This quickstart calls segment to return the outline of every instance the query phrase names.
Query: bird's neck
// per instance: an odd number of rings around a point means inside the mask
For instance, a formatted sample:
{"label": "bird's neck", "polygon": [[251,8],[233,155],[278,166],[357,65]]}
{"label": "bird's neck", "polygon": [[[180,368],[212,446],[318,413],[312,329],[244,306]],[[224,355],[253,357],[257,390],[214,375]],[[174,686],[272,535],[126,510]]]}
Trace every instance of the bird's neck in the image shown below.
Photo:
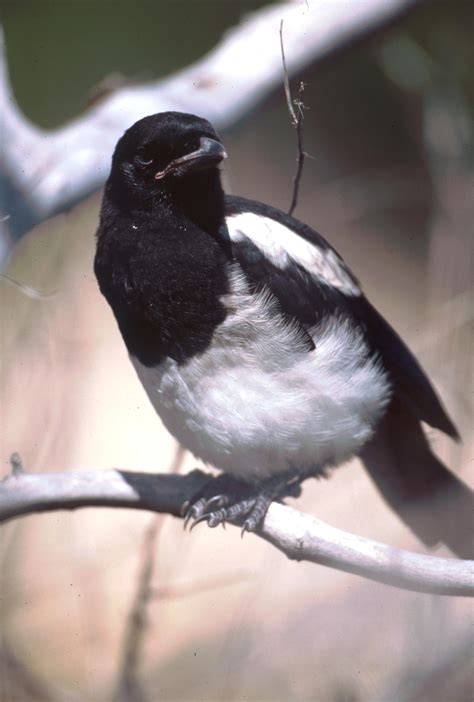
{"label": "bird's neck", "polygon": [[220,179],[220,174],[216,169],[206,171],[200,171],[178,180],[170,179],[160,187],[153,191],[148,189],[140,190],[136,186],[130,187],[126,181],[109,179],[106,188],[106,197],[113,205],[115,210],[129,218],[134,216],[147,218],[155,216],[160,217],[167,213],[171,216],[177,216],[191,220],[194,224],[207,233],[216,237],[224,220],[224,194]]}
{"label": "bird's neck", "polygon": [[166,201],[171,203],[175,208],[200,228],[210,234],[216,237],[224,219],[224,194],[220,180],[220,173],[216,170],[210,170],[188,175],[188,177],[177,184],[171,183],[166,193]]}

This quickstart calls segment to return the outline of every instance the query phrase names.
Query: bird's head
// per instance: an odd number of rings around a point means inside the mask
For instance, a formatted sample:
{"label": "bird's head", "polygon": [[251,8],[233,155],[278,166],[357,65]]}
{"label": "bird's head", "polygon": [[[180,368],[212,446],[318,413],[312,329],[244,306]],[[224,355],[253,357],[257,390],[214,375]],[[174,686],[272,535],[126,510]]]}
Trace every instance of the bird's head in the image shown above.
{"label": "bird's head", "polygon": [[215,130],[207,120],[190,114],[175,112],[163,112],[143,118],[127,130],[118,142],[113,156],[110,182],[136,204],[161,201],[160,195],[168,196],[177,193],[181,195],[188,193],[190,197],[196,196],[204,183],[215,181],[220,184],[218,166],[226,157],[226,153]]}

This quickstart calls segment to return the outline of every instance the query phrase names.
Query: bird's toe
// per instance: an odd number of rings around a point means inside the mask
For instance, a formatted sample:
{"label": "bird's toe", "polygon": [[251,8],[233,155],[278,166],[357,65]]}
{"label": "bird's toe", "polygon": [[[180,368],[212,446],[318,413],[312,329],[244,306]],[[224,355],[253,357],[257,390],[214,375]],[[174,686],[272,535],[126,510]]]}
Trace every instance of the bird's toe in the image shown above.
{"label": "bird's toe", "polygon": [[199,524],[205,522],[212,528],[227,522],[242,524],[242,534],[256,531],[262,523],[271,502],[275,499],[280,499],[285,496],[295,496],[300,493],[299,478],[296,474],[292,473],[273,478],[256,487],[235,479],[225,474],[209,481],[193,500],[187,501],[181,511],[184,516],[184,527],[191,523],[190,531]]}

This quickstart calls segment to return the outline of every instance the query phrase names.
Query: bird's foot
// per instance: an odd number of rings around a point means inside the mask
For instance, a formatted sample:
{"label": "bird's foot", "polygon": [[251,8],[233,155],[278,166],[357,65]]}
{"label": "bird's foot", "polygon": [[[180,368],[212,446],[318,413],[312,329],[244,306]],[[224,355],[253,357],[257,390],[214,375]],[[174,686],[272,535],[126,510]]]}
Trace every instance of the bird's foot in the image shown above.
{"label": "bird's foot", "polygon": [[206,522],[212,528],[227,522],[237,522],[242,524],[242,533],[255,531],[261,524],[272,501],[282,499],[288,496],[297,497],[301,493],[300,480],[296,473],[292,472],[272,477],[256,486],[238,480],[225,474],[212,479],[204,487],[193,499],[183,504],[181,511],[184,521],[185,528],[191,522],[191,529],[201,522]]}

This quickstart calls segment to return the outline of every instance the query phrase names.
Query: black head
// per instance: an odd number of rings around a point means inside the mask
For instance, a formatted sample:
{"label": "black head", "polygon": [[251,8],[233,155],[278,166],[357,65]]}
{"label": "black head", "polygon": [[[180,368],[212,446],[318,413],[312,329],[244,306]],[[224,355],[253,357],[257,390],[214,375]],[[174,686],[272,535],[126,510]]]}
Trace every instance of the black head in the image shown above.
{"label": "black head", "polygon": [[218,166],[227,155],[215,130],[208,121],[194,115],[177,112],[163,112],[143,118],[127,130],[118,142],[113,156],[111,173],[109,182],[131,201],[137,205],[164,200],[160,195],[176,194],[184,196],[187,192],[191,195],[207,183],[220,182]]}

